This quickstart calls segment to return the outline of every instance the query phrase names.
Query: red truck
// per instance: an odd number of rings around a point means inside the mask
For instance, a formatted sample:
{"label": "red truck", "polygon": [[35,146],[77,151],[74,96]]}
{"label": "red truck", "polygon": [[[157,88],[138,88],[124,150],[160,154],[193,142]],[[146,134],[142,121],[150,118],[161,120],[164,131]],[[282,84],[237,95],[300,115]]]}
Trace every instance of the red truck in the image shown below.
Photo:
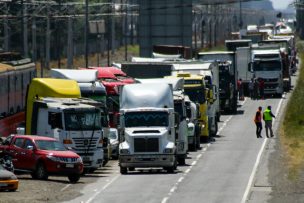
{"label": "red truck", "polygon": [[104,86],[105,86],[107,94],[107,105],[109,112],[109,123],[110,127],[114,128],[117,127],[118,120],[119,114],[119,95],[118,88],[123,85],[133,83],[135,82],[133,78],[127,76],[126,73],[115,67],[91,67],[88,69],[94,69],[98,70],[98,75],[97,77]]}
{"label": "red truck", "polygon": [[53,138],[40,136],[22,135],[10,135],[4,140],[0,146],[0,152],[12,158],[13,163],[15,171],[23,171],[31,173],[32,177],[38,179],[47,180],[49,175],[58,175],[67,176],[70,182],[74,183],[78,182],[83,171],[83,164],[82,160],[80,156],[74,152],[66,149],[61,142]]}

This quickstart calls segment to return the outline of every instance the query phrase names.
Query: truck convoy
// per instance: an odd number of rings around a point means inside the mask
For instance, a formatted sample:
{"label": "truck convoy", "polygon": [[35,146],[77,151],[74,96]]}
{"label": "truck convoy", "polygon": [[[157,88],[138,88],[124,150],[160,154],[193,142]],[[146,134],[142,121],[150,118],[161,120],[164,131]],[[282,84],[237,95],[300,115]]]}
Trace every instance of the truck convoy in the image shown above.
{"label": "truck convoy", "polygon": [[218,129],[218,125],[217,123],[220,119],[220,109],[218,96],[219,78],[219,73],[218,64],[213,62],[209,63],[199,62],[194,62],[186,63],[188,62],[184,63],[177,63],[173,65],[174,72],[178,73],[189,72],[189,73],[199,75],[204,77],[206,88],[208,88],[207,104],[208,110],[207,108],[208,118],[208,125],[209,135],[214,136],[217,134]]}
{"label": "truck convoy", "polygon": [[169,172],[173,172],[176,168],[177,164],[176,155],[176,147],[175,142],[178,129],[177,115],[174,111],[174,103],[172,90],[168,84],[132,84],[123,86],[120,95],[120,128],[119,163],[121,175],[138,168],[147,167],[162,167]]}
{"label": "truck convoy", "polygon": [[[219,70],[219,95],[220,109],[226,113],[234,113],[234,115],[237,111],[237,86],[238,74],[236,65],[235,60],[235,53],[232,51],[223,51],[219,52],[213,51],[215,52],[200,52],[198,55],[198,60],[207,61],[213,61],[218,62]],[[244,42],[247,43],[247,41]]]}
{"label": "truck convoy", "polygon": [[27,135],[38,135],[56,138],[66,146],[72,149],[82,157],[85,169],[93,171],[101,166],[102,166],[104,154],[103,153],[103,143],[101,119],[101,113],[100,108],[92,105],[95,101],[88,99],[80,98],[81,95],[79,87],[76,81],[72,80],[68,80],[47,78],[34,78],[30,84],[27,93],[26,116],[26,123],[25,130]]}
{"label": "truck convoy", "polygon": [[171,85],[173,90],[174,105],[174,109],[177,114],[179,115],[179,119],[177,135],[176,142],[177,151],[176,152],[177,160],[180,165],[184,165],[185,164],[185,160],[187,156],[188,146],[188,126],[186,118],[187,117],[186,110],[185,98],[184,87],[184,80],[181,78],[158,78],[154,79],[138,79],[139,82],[145,84],[152,84],[163,83]]}

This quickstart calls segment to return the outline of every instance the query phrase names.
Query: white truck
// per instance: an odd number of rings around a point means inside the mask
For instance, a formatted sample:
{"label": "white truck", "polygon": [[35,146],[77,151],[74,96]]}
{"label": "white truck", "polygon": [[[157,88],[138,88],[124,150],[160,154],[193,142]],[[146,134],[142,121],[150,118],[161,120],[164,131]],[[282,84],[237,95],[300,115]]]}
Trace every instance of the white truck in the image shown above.
{"label": "white truck", "polygon": [[28,89],[27,96],[26,121],[25,131],[29,135],[38,135],[52,137],[61,141],[65,146],[70,148],[82,157],[85,169],[93,171],[102,166],[104,154],[103,151],[103,141],[101,119],[101,113],[100,109],[94,105],[89,105],[97,102],[89,99],[80,98],[80,90],[76,81],[72,80],[67,80],[48,78],[36,78],[31,81]]}
{"label": "white truck", "polygon": [[75,80],[78,84],[81,92],[81,96],[87,98],[93,99],[98,102],[91,103],[91,105],[95,105],[100,108],[101,112],[101,121],[103,133],[103,139],[104,157],[103,166],[108,162],[110,155],[110,151],[108,148],[109,125],[108,118],[108,113],[106,103],[106,89],[102,83],[98,81],[98,70],[88,70],[66,69],[51,69],[50,74],[52,78],[63,79]]}
{"label": "white truck", "polygon": [[120,137],[119,154],[119,163],[121,175],[138,168],[146,167],[150,168],[157,167],[162,167],[169,172],[174,172],[177,166],[176,151],[176,147],[175,142],[178,129],[177,115],[174,111],[174,103],[172,89],[168,84],[130,84],[122,87],[120,94],[120,124],[119,133]]}
{"label": "white truck", "polygon": [[280,51],[279,47],[275,49],[273,48],[258,47],[252,50],[250,68],[255,78],[264,80],[264,94],[273,95],[280,97],[282,96],[284,90],[283,71],[283,65]]}
{"label": "white truck", "polygon": [[178,135],[176,141],[177,150],[176,154],[177,156],[177,160],[180,165],[184,165],[185,164],[185,160],[187,156],[188,146],[188,127],[186,117],[187,117],[186,112],[185,96],[184,91],[184,79],[182,78],[155,78],[151,79],[137,79],[139,82],[144,84],[163,83],[171,85],[173,89],[174,107],[175,112],[178,113],[179,117],[179,124]]}
{"label": "white truck", "polygon": [[185,62],[187,63],[183,63],[173,64],[173,74],[175,74],[185,72],[190,72],[188,73],[194,74],[203,75],[205,79],[205,83],[207,88],[211,89],[213,93],[213,99],[209,99],[208,102],[208,123],[210,135],[214,136],[217,134],[218,128],[218,123],[217,123],[220,119],[220,105],[218,97],[219,77],[219,68],[217,63],[215,62]]}

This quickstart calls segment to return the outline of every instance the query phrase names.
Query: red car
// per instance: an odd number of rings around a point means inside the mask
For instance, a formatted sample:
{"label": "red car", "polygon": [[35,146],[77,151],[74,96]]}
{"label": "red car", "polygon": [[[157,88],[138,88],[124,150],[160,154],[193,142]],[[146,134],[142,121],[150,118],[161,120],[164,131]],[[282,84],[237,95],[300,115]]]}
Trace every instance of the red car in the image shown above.
{"label": "red car", "polygon": [[47,180],[49,175],[60,175],[67,176],[71,183],[75,183],[79,180],[81,175],[83,171],[83,163],[81,157],[77,154],[72,151],[67,150],[62,143],[53,138],[45,137],[41,136],[23,135],[11,135],[5,139],[0,147],[0,151],[7,155],[11,156],[15,170],[28,171],[30,172],[33,178],[42,179]]}

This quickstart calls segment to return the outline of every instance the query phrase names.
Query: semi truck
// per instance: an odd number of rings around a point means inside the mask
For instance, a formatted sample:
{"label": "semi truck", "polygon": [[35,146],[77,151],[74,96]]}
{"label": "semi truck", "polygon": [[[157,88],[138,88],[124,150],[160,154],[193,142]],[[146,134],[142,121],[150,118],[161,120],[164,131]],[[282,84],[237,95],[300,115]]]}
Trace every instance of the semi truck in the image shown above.
{"label": "semi truck", "polygon": [[283,65],[280,51],[279,47],[275,48],[265,47],[259,47],[261,46],[254,48],[252,51],[251,58],[251,62],[249,66],[249,67],[255,78],[264,80],[265,87],[264,90],[264,94],[273,95],[277,95],[275,96],[281,97],[284,91],[283,72]]}
{"label": "semi truck", "polygon": [[174,110],[174,104],[172,88],[167,84],[130,84],[122,87],[120,93],[120,126],[119,133],[120,137],[119,154],[119,159],[120,173],[125,175],[128,171],[132,171],[136,168],[149,167],[147,168],[162,167],[169,172],[174,172],[177,166],[176,151],[176,147],[175,142],[178,129],[178,116]]}
{"label": "semi truck", "polygon": [[103,141],[101,119],[101,113],[100,108],[92,105],[95,101],[89,99],[81,98],[80,88],[76,81],[70,80],[47,78],[34,78],[31,82],[27,91],[26,116],[26,123],[25,130],[27,135],[36,135],[52,137],[57,139],[62,142],[65,146],[73,150],[82,157],[85,169],[93,171],[102,166],[104,154],[103,153]]}
{"label": "semi truck", "polygon": [[187,156],[188,146],[188,126],[186,118],[187,117],[186,110],[185,98],[184,87],[184,82],[183,78],[156,78],[154,79],[137,79],[138,82],[145,84],[152,84],[163,83],[171,85],[173,90],[174,108],[175,112],[179,115],[179,119],[176,143],[177,150],[176,151],[177,160],[180,165],[185,165],[185,160]]}
{"label": "semi truck", "polygon": [[[214,51],[210,52],[200,52],[198,55],[198,60],[207,61],[213,61],[218,62],[219,70],[219,95],[220,109],[226,113],[233,113],[233,114],[237,113],[237,86],[238,74],[236,65],[235,60],[235,52],[231,51]],[[234,49],[234,45],[231,40],[228,44]],[[241,40],[241,42],[246,44],[248,41]],[[237,42],[240,40],[236,40]]]}
{"label": "semi truck", "polygon": [[100,109],[101,113],[101,120],[103,136],[103,145],[104,155],[103,166],[107,163],[110,157],[110,151],[112,151],[108,149],[109,144],[108,141],[109,133],[109,129],[108,112],[106,104],[106,90],[104,86],[98,81],[97,77],[98,71],[96,70],[81,70],[73,69],[75,70],[69,69],[51,69],[50,74],[52,78],[63,79],[75,80],[78,84],[81,92],[81,96],[83,97],[92,99],[97,102],[90,103],[86,102],[89,104],[94,105]]}
{"label": "semi truck", "polygon": [[208,97],[207,104],[208,124],[208,128],[210,135],[214,136],[217,134],[218,128],[218,122],[220,119],[220,105],[218,97],[219,77],[219,73],[218,64],[215,62],[210,62],[204,63],[200,61],[196,62],[177,63],[173,65],[174,72],[178,73],[187,72],[193,74],[204,76],[205,84],[209,91],[208,94],[207,99]]}

